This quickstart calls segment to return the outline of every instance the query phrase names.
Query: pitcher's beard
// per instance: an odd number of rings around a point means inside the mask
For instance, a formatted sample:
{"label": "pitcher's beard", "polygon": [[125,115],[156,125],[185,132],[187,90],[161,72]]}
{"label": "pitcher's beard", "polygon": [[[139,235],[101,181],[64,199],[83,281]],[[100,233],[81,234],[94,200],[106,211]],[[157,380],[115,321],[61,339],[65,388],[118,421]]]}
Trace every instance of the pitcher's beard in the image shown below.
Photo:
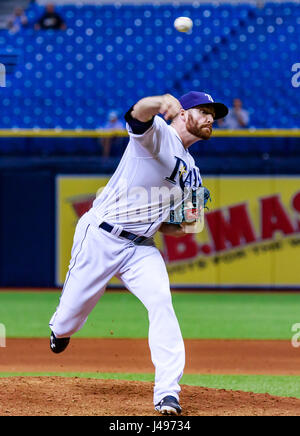
{"label": "pitcher's beard", "polygon": [[210,124],[204,124],[199,127],[196,125],[191,115],[192,114],[188,114],[188,119],[186,123],[186,128],[188,132],[197,137],[200,139],[208,140],[211,136],[212,132],[212,129]]}

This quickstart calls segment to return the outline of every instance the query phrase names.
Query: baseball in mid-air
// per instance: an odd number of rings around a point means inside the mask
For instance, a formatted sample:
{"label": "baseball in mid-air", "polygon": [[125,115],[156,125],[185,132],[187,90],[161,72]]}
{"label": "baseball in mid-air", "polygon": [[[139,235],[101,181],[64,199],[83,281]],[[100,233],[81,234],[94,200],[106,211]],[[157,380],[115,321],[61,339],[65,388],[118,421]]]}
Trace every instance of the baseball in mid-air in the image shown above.
{"label": "baseball in mid-air", "polygon": [[174,23],[174,27],[180,32],[187,32],[192,29],[193,23],[193,21],[188,17],[179,17],[175,19]]}

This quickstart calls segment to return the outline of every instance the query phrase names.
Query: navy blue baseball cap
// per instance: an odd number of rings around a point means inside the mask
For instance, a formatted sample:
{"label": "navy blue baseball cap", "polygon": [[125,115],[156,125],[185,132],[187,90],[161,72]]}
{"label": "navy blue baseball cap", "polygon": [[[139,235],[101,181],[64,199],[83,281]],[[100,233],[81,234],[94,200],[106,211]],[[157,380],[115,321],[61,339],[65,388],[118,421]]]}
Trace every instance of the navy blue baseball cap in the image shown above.
{"label": "navy blue baseball cap", "polygon": [[213,98],[207,93],[194,91],[190,91],[190,92],[180,97],[179,100],[183,109],[186,110],[199,106],[212,106],[215,111],[215,115],[214,119],[218,119],[223,118],[228,114],[228,108],[224,104],[220,103],[214,102]]}

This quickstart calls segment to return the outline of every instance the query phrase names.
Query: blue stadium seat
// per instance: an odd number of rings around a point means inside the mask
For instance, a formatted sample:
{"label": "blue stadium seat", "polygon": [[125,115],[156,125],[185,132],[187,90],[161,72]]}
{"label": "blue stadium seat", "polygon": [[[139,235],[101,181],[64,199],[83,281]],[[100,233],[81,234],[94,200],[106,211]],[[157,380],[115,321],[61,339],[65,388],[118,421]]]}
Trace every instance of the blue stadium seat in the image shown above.
{"label": "blue stadium seat", "polygon": [[[189,5],[118,5],[80,6],[68,5],[57,8],[67,22],[67,30],[63,32],[48,31],[40,32],[33,31],[33,24],[43,12],[43,7],[31,3],[27,12],[30,25],[14,37],[5,31],[0,32],[0,48],[9,47],[21,50],[23,58],[3,93],[3,103],[6,113],[0,117],[0,127],[6,128],[12,123],[18,127],[53,127],[58,123],[63,128],[97,128],[99,116],[104,116],[109,107],[123,113],[138,99],[147,94],[170,92],[179,95],[190,89],[207,89],[230,105],[233,97],[240,96],[251,113],[251,127],[299,127],[297,116],[298,93],[291,86],[291,70],[282,68],[282,64],[291,65],[296,62],[300,21],[297,6],[291,3],[267,3],[263,9],[249,4],[229,5],[231,4],[211,5],[195,2]],[[181,35],[173,27],[173,20],[180,15],[190,16],[194,22],[193,32]],[[290,103],[278,117],[283,94],[288,96]],[[20,112],[15,111],[17,97]]]}

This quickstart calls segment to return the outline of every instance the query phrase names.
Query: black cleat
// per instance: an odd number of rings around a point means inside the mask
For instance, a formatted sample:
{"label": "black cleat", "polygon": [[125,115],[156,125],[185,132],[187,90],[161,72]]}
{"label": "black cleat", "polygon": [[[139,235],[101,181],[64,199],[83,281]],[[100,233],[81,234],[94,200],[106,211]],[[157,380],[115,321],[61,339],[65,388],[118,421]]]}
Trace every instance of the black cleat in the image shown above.
{"label": "black cleat", "polygon": [[56,338],[53,332],[51,332],[50,341],[50,348],[52,352],[58,354],[64,351],[67,347],[70,341],[70,338]]}
{"label": "black cleat", "polygon": [[181,412],[181,408],[178,401],[175,397],[171,396],[165,396],[159,403],[155,405],[155,410],[162,414],[173,415],[179,415]]}

